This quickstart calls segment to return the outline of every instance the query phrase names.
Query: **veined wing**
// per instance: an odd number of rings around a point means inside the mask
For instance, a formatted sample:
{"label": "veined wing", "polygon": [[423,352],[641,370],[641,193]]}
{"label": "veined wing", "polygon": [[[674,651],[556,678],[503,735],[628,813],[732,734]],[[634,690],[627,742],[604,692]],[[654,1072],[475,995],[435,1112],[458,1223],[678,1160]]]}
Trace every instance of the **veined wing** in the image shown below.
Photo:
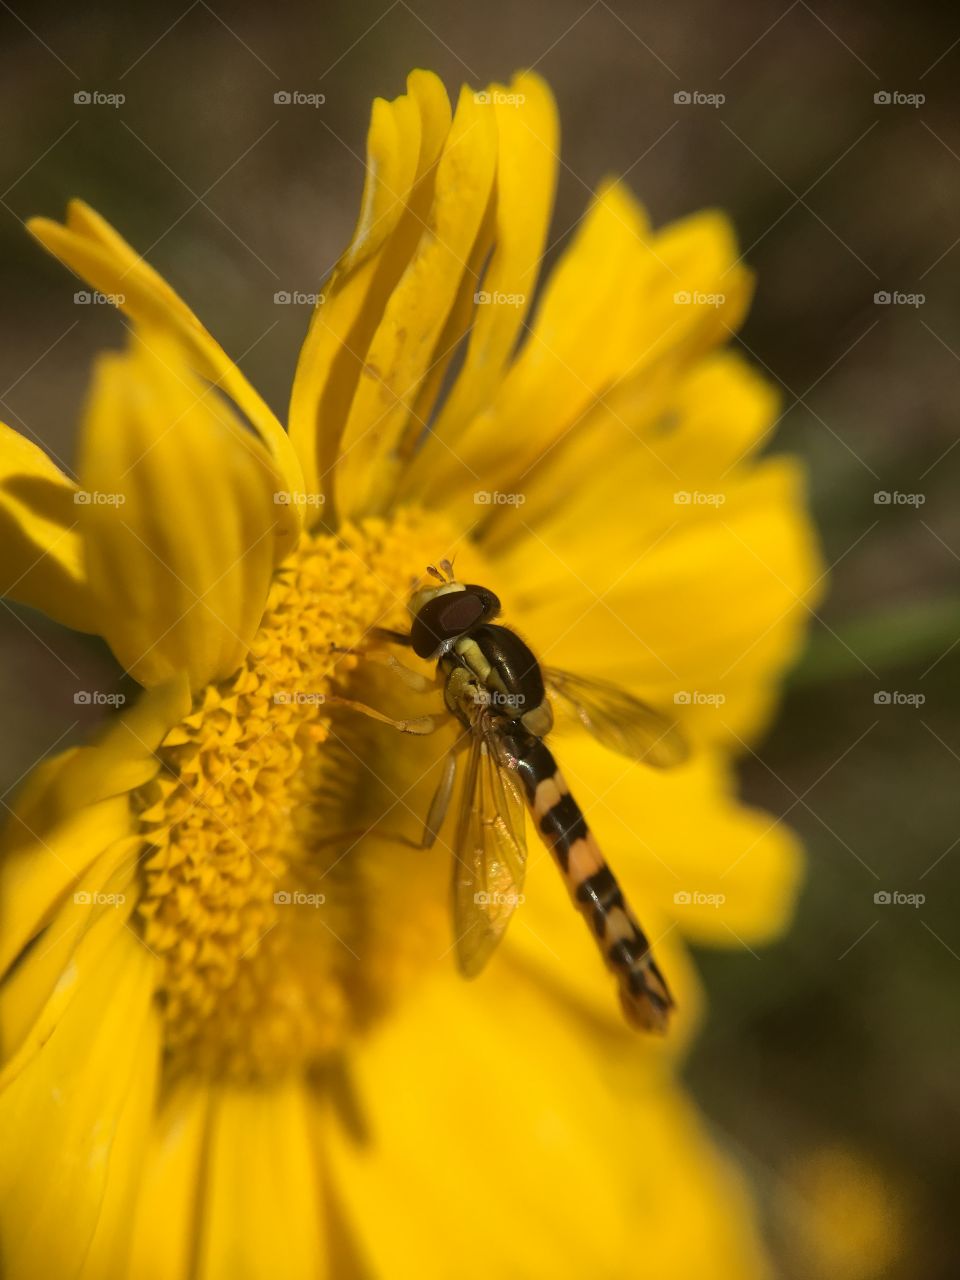
{"label": "veined wing", "polygon": [[462,794],[453,861],[453,921],[459,970],[468,978],[478,975],[497,946],[522,893],[526,858],[525,829],[525,806],[514,779],[498,762],[497,744],[493,735],[477,731],[470,750]]}
{"label": "veined wing", "polygon": [[619,686],[603,680],[588,678],[552,668],[544,668],[544,675],[547,687],[570,706],[587,729],[603,745],[625,756],[659,768],[669,768],[683,763],[688,757],[687,744],[677,725],[669,719]]}

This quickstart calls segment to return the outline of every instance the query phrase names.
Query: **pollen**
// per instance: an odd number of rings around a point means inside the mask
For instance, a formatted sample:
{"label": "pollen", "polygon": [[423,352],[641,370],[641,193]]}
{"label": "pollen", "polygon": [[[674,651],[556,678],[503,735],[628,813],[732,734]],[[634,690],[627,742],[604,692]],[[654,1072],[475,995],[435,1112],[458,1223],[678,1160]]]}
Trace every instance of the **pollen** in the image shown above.
{"label": "pollen", "polygon": [[[365,945],[372,884],[359,840],[369,826],[360,804],[351,812],[350,797],[363,790],[374,752],[368,721],[334,707],[333,698],[354,688],[366,665],[361,655],[375,626],[403,628],[411,583],[434,558],[451,550],[450,531],[434,516],[404,513],[329,535],[307,535],[275,576],[259,629],[242,667],[230,679],[202,690],[187,717],[169,732],[160,749],[161,773],[133,797],[145,845],[139,923],[144,943],[158,958],[157,1002],[162,1015],[169,1070],[244,1080],[262,1080],[321,1064],[377,1013],[389,983],[378,981],[377,966],[393,972],[411,961],[410,946]],[[390,729],[384,731],[401,752],[419,741]],[[392,852],[401,864],[410,851]]]}

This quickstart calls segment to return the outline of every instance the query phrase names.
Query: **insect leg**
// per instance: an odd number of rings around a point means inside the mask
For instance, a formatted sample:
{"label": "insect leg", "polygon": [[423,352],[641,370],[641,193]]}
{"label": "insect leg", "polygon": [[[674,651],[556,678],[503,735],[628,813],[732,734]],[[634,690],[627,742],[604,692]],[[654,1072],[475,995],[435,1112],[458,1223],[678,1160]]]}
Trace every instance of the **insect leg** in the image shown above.
{"label": "insect leg", "polygon": [[404,665],[392,654],[382,654],[375,651],[331,645],[330,653],[356,657],[387,669],[410,689],[416,692],[428,691],[434,687],[433,683],[427,676]]}
{"label": "insect leg", "polygon": [[449,753],[444,763],[442,774],[425,820],[421,844],[422,849],[430,848],[435,842],[448,810],[454,787],[456,772],[457,757],[460,748],[458,743]]}
{"label": "insect leg", "polygon": [[396,719],[362,703],[333,694],[327,694],[324,698],[324,705],[341,706],[367,716],[375,721],[389,725],[401,732],[419,735],[431,734],[437,726],[433,716],[422,716],[405,719]]}
{"label": "insect leg", "polygon": [[371,633],[375,638],[384,642],[400,645],[407,647],[411,647],[411,638],[409,634],[392,629],[376,627],[372,629]]}

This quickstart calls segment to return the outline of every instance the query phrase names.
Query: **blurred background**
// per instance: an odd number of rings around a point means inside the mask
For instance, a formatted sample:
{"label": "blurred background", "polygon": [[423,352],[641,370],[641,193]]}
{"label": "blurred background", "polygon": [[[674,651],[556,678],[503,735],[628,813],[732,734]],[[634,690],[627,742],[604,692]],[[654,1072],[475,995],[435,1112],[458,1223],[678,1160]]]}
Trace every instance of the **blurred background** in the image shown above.
{"label": "blurred background", "polygon": [[[103,6],[34,2],[0,10],[0,100],[6,125],[0,172],[0,415],[68,463],[92,356],[121,337],[110,307],[74,303],[75,284],[23,234],[21,219],[36,212],[59,217],[70,195],[81,195],[107,216],[182,293],[281,415],[309,308],[274,304],[275,292],[315,291],[351,232],[363,177],[361,157],[370,98],[400,93],[408,68],[429,65],[453,88],[536,66],[557,93],[564,136],[552,260],[604,174],[624,172],[658,224],[710,204],[728,210],[760,283],[741,343],[783,391],[783,416],[774,446],[804,456],[832,583],[775,728],[741,768],[746,796],[794,825],[809,848],[809,874],[794,930],[772,949],[701,954],[711,1011],[686,1077],[715,1130],[749,1172],[782,1275],[793,1277],[954,1277],[960,943],[959,700],[960,435],[960,122],[951,99],[960,66],[960,22],[954,5],[743,0],[655,5],[613,0],[485,0],[485,4],[353,0],[352,4]],[[87,734],[95,711],[72,707],[73,670],[105,679],[111,667],[103,651],[24,611],[0,617],[4,714],[0,791],[12,786],[37,757]],[[275,93],[324,94],[323,108],[274,103]],[[123,103],[75,101],[75,94],[124,95]],[[65,704],[79,719],[63,736]]]}

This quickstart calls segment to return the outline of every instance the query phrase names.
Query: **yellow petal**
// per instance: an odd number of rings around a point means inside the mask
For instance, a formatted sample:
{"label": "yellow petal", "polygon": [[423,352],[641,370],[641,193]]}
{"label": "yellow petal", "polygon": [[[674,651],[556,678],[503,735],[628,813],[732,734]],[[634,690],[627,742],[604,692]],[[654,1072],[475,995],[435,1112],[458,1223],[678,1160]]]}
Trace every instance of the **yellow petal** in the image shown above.
{"label": "yellow petal", "polygon": [[64,995],[70,982],[71,963],[89,931],[98,928],[104,915],[112,913],[117,919],[107,923],[107,932],[129,919],[137,893],[135,882],[137,859],[142,849],[142,841],[137,836],[117,840],[99,856],[74,883],[73,892],[64,897],[49,923],[19,959],[0,986],[0,1036],[5,1054],[11,1055],[20,1049],[57,987]]}
{"label": "yellow petal", "polygon": [[80,483],[91,499],[80,510],[89,581],[104,607],[103,633],[121,664],[142,683],[151,686],[185,670],[194,689],[236,671],[258,626],[275,562],[292,547],[296,534],[292,505],[284,502],[283,485],[265,450],[222,401],[185,369],[173,347],[153,334],[127,354],[104,357],[98,366],[82,436]]}
{"label": "yellow petal", "polygon": [[494,398],[444,450],[428,440],[432,475],[428,478],[427,457],[418,473],[422,488],[448,476],[451,484],[476,488],[475,477],[496,478],[507,465],[514,473],[526,467],[554,437],[561,434],[635,359],[633,339],[645,281],[651,269],[645,215],[623,186],[612,184],[602,190],[586,215],[573,243],[548,280],[527,339]]}
{"label": "yellow petal", "polygon": [[[776,681],[798,652],[811,610],[822,593],[823,566],[806,516],[803,473],[793,459],[775,458],[705,484],[721,487],[721,505],[676,503],[671,477],[635,486],[629,466],[597,482],[597,505],[591,510],[584,495],[569,490],[563,501],[530,526],[532,538],[517,537],[503,556],[502,577],[514,586],[534,648],[548,664],[616,680],[680,719],[688,733],[742,749],[768,716]],[[569,600],[585,597],[586,607],[571,611]],[[603,558],[589,552],[595,545],[605,546]],[[538,556],[536,574],[530,573],[531,556]]]}
{"label": "yellow petal", "polygon": [[[385,307],[377,329],[369,345],[342,438],[341,454],[336,473],[337,510],[347,517],[380,510],[392,494],[400,461],[398,452],[409,421],[412,404],[431,365],[445,354],[437,351],[437,343],[462,286],[472,295],[476,278],[467,274],[467,262],[473,251],[491,195],[496,163],[496,118],[489,104],[478,102],[475,94],[464,88],[437,166],[433,199],[416,246]],[[423,428],[414,422],[416,436]]]}
{"label": "yellow petal", "polygon": [[[46,1038],[24,1067],[0,1092],[0,1126],[5,1134],[0,1159],[0,1220],[4,1243],[4,1273],[8,1280],[28,1280],[41,1275],[59,1280],[86,1275],[102,1280],[124,1280],[123,1227],[129,1218],[140,1169],[139,1154],[150,1117],[159,1058],[158,1021],[151,1002],[155,962],[130,930],[121,927],[97,954],[78,953],[69,1000],[63,1002],[59,990],[51,999],[61,1007],[46,1029]],[[82,1270],[88,1253],[98,1264],[94,1273]]]}
{"label": "yellow petal", "polygon": [[0,593],[39,609],[57,621],[80,631],[95,632],[98,628],[96,610],[85,583],[81,559],[81,543],[76,531],[77,511],[74,500],[77,489],[44,452],[18,432],[0,422],[0,536],[4,549],[0,580]]}
{"label": "yellow petal", "polygon": [[604,852],[641,917],[649,908],[684,936],[697,942],[733,948],[770,941],[783,931],[792,913],[801,875],[802,859],[798,840],[782,821],[738,802],[728,764],[714,752],[701,751],[688,765],[665,772],[624,760],[604,749],[581,730],[557,735],[556,752],[569,785],[581,804]]}
{"label": "yellow petal", "polygon": [[129,1275],[140,1280],[184,1280],[192,1275],[195,1243],[201,1227],[203,1157],[210,1104],[210,1085],[190,1083],[171,1088],[156,1115],[152,1131],[140,1154],[143,1167],[142,1180],[134,1213]]}
{"label": "yellow petal", "polygon": [[[155,1017],[151,1018],[139,1052],[139,1069],[124,1099],[116,1124],[115,1136],[111,1147],[103,1197],[94,1237],[84,1258],[78,1280],[128,1280],[131,1242],[134,1226],[133,1210],[137,1199],[138,1184],[142,1175],[145,1151],[154,1126],[154,1109],[159,1087],[159,1071],[162,1049]],[[99,1121],[101,1107],[96,1114]]]}
{"label": "yellow petal", "polygon": [[[477,273],[474,296],[467,299],[472,313],[472,326],[463,365],[431,429],[432,440],[455,440],[475,414],[489,403],[498,385],[531,305],[554,199],[559,131],[555,101],[546,83],[533,73],[518,74],[509,85],[494,84],[485,92],[495,109],[498,139],[495,209],[494,250],[484,274]],[[430,467],[430,456],[422,456],[411,464],[411,474],[405,480],[405,492],[415,492],[421,467]],[[417,418],[425,422],[426,413],[418,405]]]}
{"label": "yellow petal", "polygon": [[[625,1021],[618,998],[616,981],[605,965],[590,930],[575,907],[561,875],[532,825],[528,823],[528,862],[523,901],[515,911],[503,944],[478,980],[490,985],[490,999],[497,999],[497,988],[516,983],[518,971],[543,989],[544,998],[562,1002],[610,1039],[642,1047],[643,1069],[659,1069],[684,1057],[701,1025],[705,1002],[702,984],[672,912],[671,889],[647,882],[641,860],[646,850],[641,845],[630,849],[626,857],[621,846],[600,844],[653,949],[676,1004],[666,1036],[640,1037]],[[585,806],[592,792],[573,783],[574,793],[583,792]],[[558,747],[562,768],[567,755]],[[593,813],[588,810],[587,819],[593,825]]]}
{"label": "yellow petal", "polygon": [[231,399],[264,440],[285,480],[279,488],[298,494],[303,488],[303,477],[291,442],[273,413],[176,292],[147,263],[100,215],[82,201],[74,200],[69,203],[65,225],[39,216],[28,221],[27,228],[50,253],[103,294],[117,298],[117,303],[138,325],[164,334],[179,345],[181,356],[198,375],[212,383]]}
{"label": "yellow petal", "polygon": [[[548,281],[530,333],[491,404],[483,407],[464,430],[439,447],[433,435],[427,438],[408,486],[409,495],[435,502],[438,492],[462,522],[498,514],[478,511],[474,494],[496,490],[536,502],[538,493],[557,499],[556,488],[539,472],[559,446],[582,466],[585,455],[611,457],[610,423],[618,424],[629,448],[641,441],[656,456],[662,441],[644,439],[644,434],[677,414],[678,406],[668,402],[690,366],[712,346],[726,339],[747,309],[751,285],[749,273],[736,260],[736,244],[728,221],[714,213],[701,214],[653,234],[639,205],[621,184],[603,188]],[[620,441],[611,450],[619,459]]]}
{"label": "yellow petal", "polygon": [[290,437],[301,459],[308,492],[332,492],[328,475],[338,454],[341,437],[366,354],[391,292],[404,271],[422,231],[432,189],[433,170],[450,125],[450,105],[441,82],[434,74],[417,70],[408,77],[408,93],[391,102],[375,99],[367,141],[367,174],[359,220],[352,241],[323,291],[323,301],[316,308],[299,358],[289,410]]}
{"label": "yellow petal", "polygon": [[742,322],[752,297],[753,279],[748,269],[740,262],[736,240],[730,220],[721,212],[708,209],[668,225],[654,237],[651,247],[665,269],[659,276],[643,321],[647,334],[656,335],[671,329],[670,346],[688,358],[716,343],[726,341]]}
{"label": "yellow petal", "polygon": [[110,722],[99,744],[72,750],[39,766],[17,797],[4,830],[0,863],[0,975],[4,972],[30,938],[49,920],[64,896],[106,850],[133,833],[128,791],[152,778],[160,766],[153,753],[169,727],[178,720],[189,706],[188,692],[182,679],[144,694],[131,709]]}
{"label": "yellow petal", "polygon": [[3,888],[0,903],[0,973],[4,973],[30,939],[46,924],[62,897],[102,852],[130,833],[131,821],[127,796],[119,796],[82,809],[35,843],[25,844],[0,862],[0,882]]}
{"label": "yellow petal", "polygon": [[[541,556],[543,573],[550,580],[566,563],[600,594],[620,578],[625,568],[679,521],[698,513],[683,509],[685,499],[716,495],[725,503],[727,490],[737,483],[775,424],[780,400],[773,386],[738,355],[725,349],[699,358],[688,369],[663,368],[632,377],[614,387],[523,476],[518,471],[511,486],[523,496],[520,508],[504,505],[489,508],[481,534],[485,550],[515,557],[529,527],[558,554]],[[591,539],[571,536],[577,524],[592,531]],[[604,557],[595,556],[594,539],[604,546]],[[602,465],[608,459],[616,459],[616,466]]]}
{"label": "yellow petal", "polygon": [[215,1095],[211,1119],[201,1233],[196,1274],[199,1280],[235,1280],[239,1275],[258,1279],[281,1275],[286,1280],[321,1280],[326,1273],[318,1168],[310,1131],[310,1104],[304,1083],[296,1080],[267,1089],[224,1087]]}
{"label": "yellow petal", "polygon": [[332,1114],[326,1127],[328,1150],[350,1229],[362,1243],[369,1270],[380,1278],[521,1276],[608,1277],[647,1273],[669,1280],[752,1280],[766,1274],[751,1214],[739,1180],[705,1137],[688,1103],[665,1075],[637,1070],[644,1053],[642,1041],[612,1041],[520,976],[491,995],[483,980],[468,985],[452,977],[426,983],[401,1012],[362,1042],[354,1058],[358,1104],[367,1134],[361,1143]]}

